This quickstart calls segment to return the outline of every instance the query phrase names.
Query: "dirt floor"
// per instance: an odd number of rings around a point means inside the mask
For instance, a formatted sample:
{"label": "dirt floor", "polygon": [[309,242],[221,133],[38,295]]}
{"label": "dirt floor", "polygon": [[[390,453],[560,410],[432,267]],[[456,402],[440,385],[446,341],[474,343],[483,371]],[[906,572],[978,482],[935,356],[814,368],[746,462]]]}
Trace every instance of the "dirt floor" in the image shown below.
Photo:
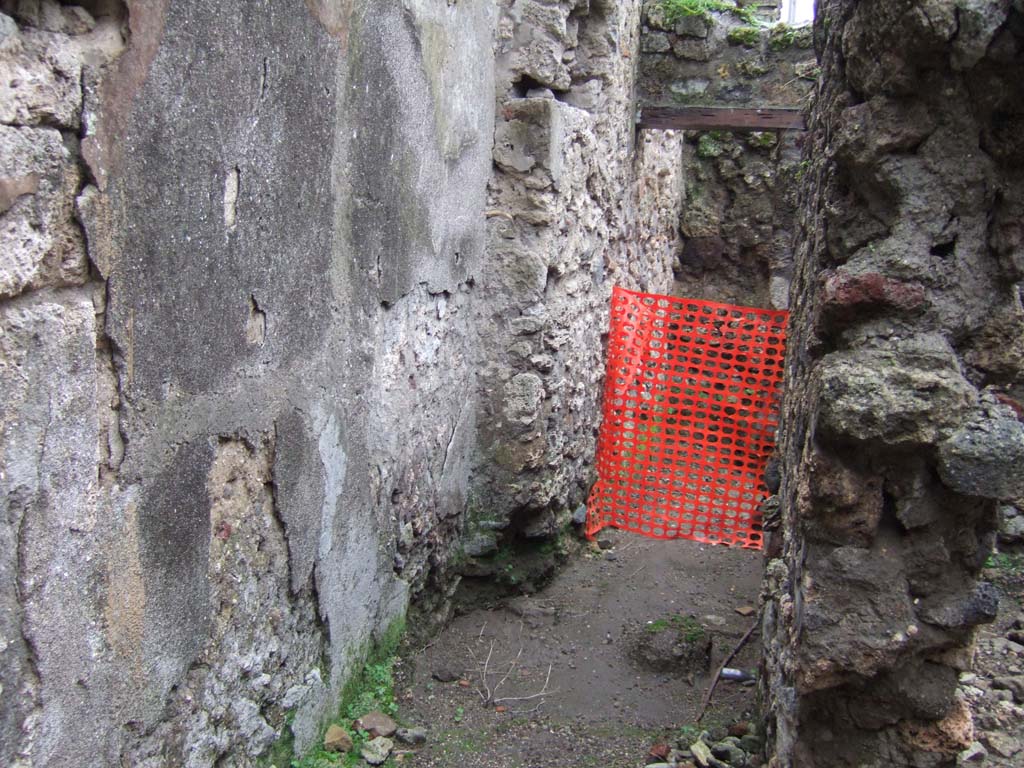
{"label": "dirt floor", "polygon": [[[698,733],[692,728],[713,671],[757,618],[735,612],[757,606],[762,553],[701,545],[686,541],[657,541],[609,530],[600,534],[607,550],[588,549],[571,560],[545,589],[531,596],[514,598],[500,608],[472,610],[457,617],[427,649],[407,654],[397,669],[401,721],[428,728],[429,742],[417,752],[401,756],[404,764],[442,768],[542,768],[567,765],[624,768],[645,765],[650,747],[660,742],[674,744],[680,736]],[[705,628],[712,641],[711,659],[690,665],[666,662],[667,672],[652,668],[651,640],[663,630],[679,630],[674,637],[696,632],[700,646]],[[754,689],[750,684],[722,681],[701,726],[719,729],[752,716]],[[759,658],[756,632],[729,666],[753,671]],[[638,643],[648,648],[646,664],[637,657]]]}

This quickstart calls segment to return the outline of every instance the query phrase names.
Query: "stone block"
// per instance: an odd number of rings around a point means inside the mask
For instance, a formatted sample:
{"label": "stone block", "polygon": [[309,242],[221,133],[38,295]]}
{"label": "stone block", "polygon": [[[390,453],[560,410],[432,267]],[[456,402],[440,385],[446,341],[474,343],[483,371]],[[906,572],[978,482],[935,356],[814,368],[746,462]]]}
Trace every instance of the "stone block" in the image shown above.
{"label": "stone block", "polygon": [[860,274],[852,274],[841,268],[825,279],[822,301],[822,311],[832,319],[863,319],[865,314],[872,311],[910,313],[926,307],[927,297],[925,287],[915,281],[904,281],[886,277],[876,272]]}
{"label": "stone block", "polygon": [[82,101],[81,79],[82,67],[78,50],[63,36],[30,32],[17,35],[8,35],[0,41],[0,123],[25,126],[57,126],[68,129],[77,129],[80,124]]}
{"label": "stone block", "polygon": [[1007,504],[1000,506],[998,511],[999,517],[999,538],[1007,543],[1019,543],[1024,541],[1024,513],[1014,505]]}
{"label": "stone block", "polygon": [[939,474],[945,484],[963,494],[993,499],[1008,500],[1024,497],[1024,425],[1015,418],[1000,415],[994,417],[976,418],[957,431],[939,446]]}
{"label": "stone block", "polygon": [[868,547],[873,538],[883,510],[882,477],[864,472],[819,451],[811,457],[798,485],[797,505],[798,513],[805,524],[808,539]]}
{"label": "stone block", "polygon": [[820,430],[832,438],[860,441],[874,441],[894,447],[907,447],[933,444],[952,434],[961,424],[977,400],[977,392],[962,375],[956,356],[942,338],[928,336],[903,340],[888,348],[873,348],[833,353],[822,359],[817,374],[821,401]]}
{"label": "stone block", "polygon": [[671,50],[672,45],[668,35],[662,32],[654,32],[642,36],[642,51],[645,53],[664,53]]}
{"label": "stone block", "polygon": [[916,619],[900,563],[890,555],[888,543],[878,536],[870,549],[846,546],[833,549],[817,545],[809,547],[806,580],[803,599],[802,636],[796,670],[797,691],[803,694],[837,685],[853,676],[868,678],[895,663],[909,645]]}
{"label": "stone block", "polygon": [[85,283],[88,273],[88,266],[81,229],[75,219],[75,197],[81,182],[81,172],[75,158],[69,152],[59,131],[48,128],[18,128],[0,125],[0,194],[5,197],[6,210],[0,220],[0,250],[4,255],[0,268],[0,297],[14,296],[28,289]]}
{"label": "stone block", "polygon": [[947,629],[962,629],[989,623],[995,619],[999,604],[999,593],[996,587],[986,582],[964,586],[952,593],[946,592],[935,594],[921,601],[916,610],[923,621]]}

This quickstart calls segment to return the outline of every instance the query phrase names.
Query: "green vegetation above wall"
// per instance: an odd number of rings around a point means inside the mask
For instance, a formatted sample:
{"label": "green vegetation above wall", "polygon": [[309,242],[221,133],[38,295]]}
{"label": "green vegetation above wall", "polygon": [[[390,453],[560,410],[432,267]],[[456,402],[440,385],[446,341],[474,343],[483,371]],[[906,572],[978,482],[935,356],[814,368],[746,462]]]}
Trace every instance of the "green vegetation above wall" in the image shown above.
{"label": "green vegetation above wall", "polygon": [[751,9],[738,6],[732,3],[721,0],[659,0],[658,6],[665,14],[668,21],[673,23],[690,16],[699,16],[708,17],[712,12],[723,13],[730,13],[748,23],[756,23],[756,17]]}

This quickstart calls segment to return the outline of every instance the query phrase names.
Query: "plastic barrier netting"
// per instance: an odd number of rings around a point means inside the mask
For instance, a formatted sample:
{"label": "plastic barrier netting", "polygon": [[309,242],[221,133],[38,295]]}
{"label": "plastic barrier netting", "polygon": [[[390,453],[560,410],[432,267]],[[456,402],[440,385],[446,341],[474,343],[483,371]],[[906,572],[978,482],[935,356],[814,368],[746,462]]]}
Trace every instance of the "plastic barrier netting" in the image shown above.
{"label": "plastic barrier netting", "polygon": [[787,313],[628,291],[616,286],[612,295],[609,345],[603,411],[596,456],[598,479],[588,498],[587,537],[609,526],[656,538],[679,538],[759,549],[763,542],[759,505],[768,492],[763,483],[764,467],[773,449],[782,384]]}

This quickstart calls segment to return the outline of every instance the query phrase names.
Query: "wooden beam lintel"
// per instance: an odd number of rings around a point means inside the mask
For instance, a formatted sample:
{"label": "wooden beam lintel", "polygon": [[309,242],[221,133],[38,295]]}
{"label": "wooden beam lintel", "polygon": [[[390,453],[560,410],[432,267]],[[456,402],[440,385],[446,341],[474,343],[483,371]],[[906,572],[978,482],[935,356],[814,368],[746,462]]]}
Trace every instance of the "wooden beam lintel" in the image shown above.
{"label": "wooden beam lintel", "polygon": [[759,108],[705,107],[649,107],[642,109],[637,125],[641,129],[672,130],[701,130],[718,129],[736,131],[784,130],[807,130],[801,110],[794,108]]}

